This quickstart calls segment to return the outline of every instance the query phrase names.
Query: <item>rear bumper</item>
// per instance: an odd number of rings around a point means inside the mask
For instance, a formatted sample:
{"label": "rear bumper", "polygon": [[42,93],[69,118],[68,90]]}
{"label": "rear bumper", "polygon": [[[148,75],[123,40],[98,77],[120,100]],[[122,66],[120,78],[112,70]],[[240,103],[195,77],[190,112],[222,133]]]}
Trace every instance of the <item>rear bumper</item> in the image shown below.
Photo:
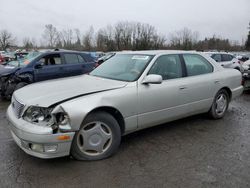
{"label": "rear bumper", "polygon": [[[7,118],[9,122],[8,125],[14,140],[19,147],[28,154],[36,157],[43,158],[53,158],[65,156],[69,155],[70,153],[71,144],[74,136],[75,132],[53,134],[51,128],[49,127],[40,127],[36,125],[27,122],[21,119],[17,119],[13,112],[11,107],[9,107],[7,111]],[[71,138],[66,141],[62,141],[58,140],[58,136],[64,136],[66,135],[70,137]],[[38,146],[42,148],[44,148],[38,151],[31,146],[35,146],[34,145]],[[52,150],[48,150],[48,148],[55,148]]]}

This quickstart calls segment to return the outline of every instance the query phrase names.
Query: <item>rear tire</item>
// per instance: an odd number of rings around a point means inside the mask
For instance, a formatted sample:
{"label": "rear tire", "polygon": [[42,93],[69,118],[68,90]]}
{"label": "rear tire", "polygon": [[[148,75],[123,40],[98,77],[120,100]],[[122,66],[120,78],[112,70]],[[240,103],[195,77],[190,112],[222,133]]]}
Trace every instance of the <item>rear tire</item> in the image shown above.
{"label": "rear tire", "polygon": [[224,89],[223,89],[219,91],[218,92],[215,97],[212,105],[211,108],[208,113],[211,118],[214,119],[218,119],[223,118],[228,108],[229,104],[229,96],[228,92]]}
{"label": "rear tire", "polygon": [[114,117],[108,113],[104,112],[97,112],[89,114],[83,122],[80,128],[76,133],[72,142],[71,150],[71,154],[75,159],[80,160],[98,160],[110,157],[112,155],[118,150],[120,144],[121,138],[121,131],[120,127],[118,123]]}

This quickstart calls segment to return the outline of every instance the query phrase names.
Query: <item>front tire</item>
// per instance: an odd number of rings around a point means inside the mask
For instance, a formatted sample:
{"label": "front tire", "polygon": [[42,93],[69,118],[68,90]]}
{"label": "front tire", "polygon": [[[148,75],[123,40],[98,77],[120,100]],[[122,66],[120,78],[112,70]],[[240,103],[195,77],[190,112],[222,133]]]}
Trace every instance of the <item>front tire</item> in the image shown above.
{"label": "front tire", "polygon": [[211,108],[209,112],[209,116],[213,119],[218,119],[223,118],[228,108],[229,104],[229,96],[228,92],[224,89],[221,90],[217,93],[215,97]]}
{"label": "front tire", "polygon": [[104,112],[97,112],[89,114],[82,124],[80,128],[76,133],[73,140],[71,148],[71,154],[75,159],[80,160],[98,160],[103,159],[109,157],[115,153],[118,149],[120,144],[121,138],[121,131],[120,127],[118,123],[114,117],[108,113]]}

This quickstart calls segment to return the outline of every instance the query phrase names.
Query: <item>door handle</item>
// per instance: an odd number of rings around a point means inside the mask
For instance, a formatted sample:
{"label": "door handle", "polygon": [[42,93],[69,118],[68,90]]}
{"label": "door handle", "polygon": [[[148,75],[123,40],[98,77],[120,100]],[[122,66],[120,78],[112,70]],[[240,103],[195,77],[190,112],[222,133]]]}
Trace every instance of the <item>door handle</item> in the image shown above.
{"label": "door handle", "polygon": [[219,80],[215,80],[214,82],[215,84],[219,84],[221,82]]}
{"label": "door handle", "polygon": [[187,89],[187,86],[180,86],[179,88],[180,90],[184,90]]}

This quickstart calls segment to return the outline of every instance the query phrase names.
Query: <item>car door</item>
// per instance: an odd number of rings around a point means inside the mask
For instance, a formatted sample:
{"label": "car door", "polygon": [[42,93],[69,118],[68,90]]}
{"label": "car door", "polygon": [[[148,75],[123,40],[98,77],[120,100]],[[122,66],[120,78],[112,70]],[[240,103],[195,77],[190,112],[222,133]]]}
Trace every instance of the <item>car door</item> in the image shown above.
{"label": "car door", "polygon": [[62,62],[61,55],[58,53],[54,53],[56,54],[48,54],[43,56],[35,63],[34,70],[34,75],[35,81],[40,81],[52,79],[63,77],[63,70],[64,66]]}
{"label": "car door", "polygon": [[86,61],[85,60],[80,54],[74,53],[64,53],[65,67],[65,74],[68,76],[72,76],[79,75],[85,73],[86,73],[85,68],[86,64],[85,66]]}
{"label": "car door", "polygon": [[138,86],[138,124],[139,128],[143,128],[159,124],[168,121],[176,119],[185,115],[187,109],[186,104],[187,102],[185,96],[186,96],[185,91],[182,87],[183,87],[182,79],[183,75],[183,67],[179,55],[163,55],[158,58],[154,63],[148,73],[148,74],[157,74],[162,76],[163,80],[162,84],[143,84],[139,83]]}
{"label": "car door", "polygon": [[187,113],[188,115],[205,112],[208,111],[211,106],[214,96],[216,92],[220,86],[220,73],[215,73],[213,72],[214,68],[212,64],[206,59],[200,55],[198,54],[183,54],[182,56],[186,69],[187,76],[186,77],[182,79],[183,87],[186,92],[186,97],[188,105],[188,109]]}

